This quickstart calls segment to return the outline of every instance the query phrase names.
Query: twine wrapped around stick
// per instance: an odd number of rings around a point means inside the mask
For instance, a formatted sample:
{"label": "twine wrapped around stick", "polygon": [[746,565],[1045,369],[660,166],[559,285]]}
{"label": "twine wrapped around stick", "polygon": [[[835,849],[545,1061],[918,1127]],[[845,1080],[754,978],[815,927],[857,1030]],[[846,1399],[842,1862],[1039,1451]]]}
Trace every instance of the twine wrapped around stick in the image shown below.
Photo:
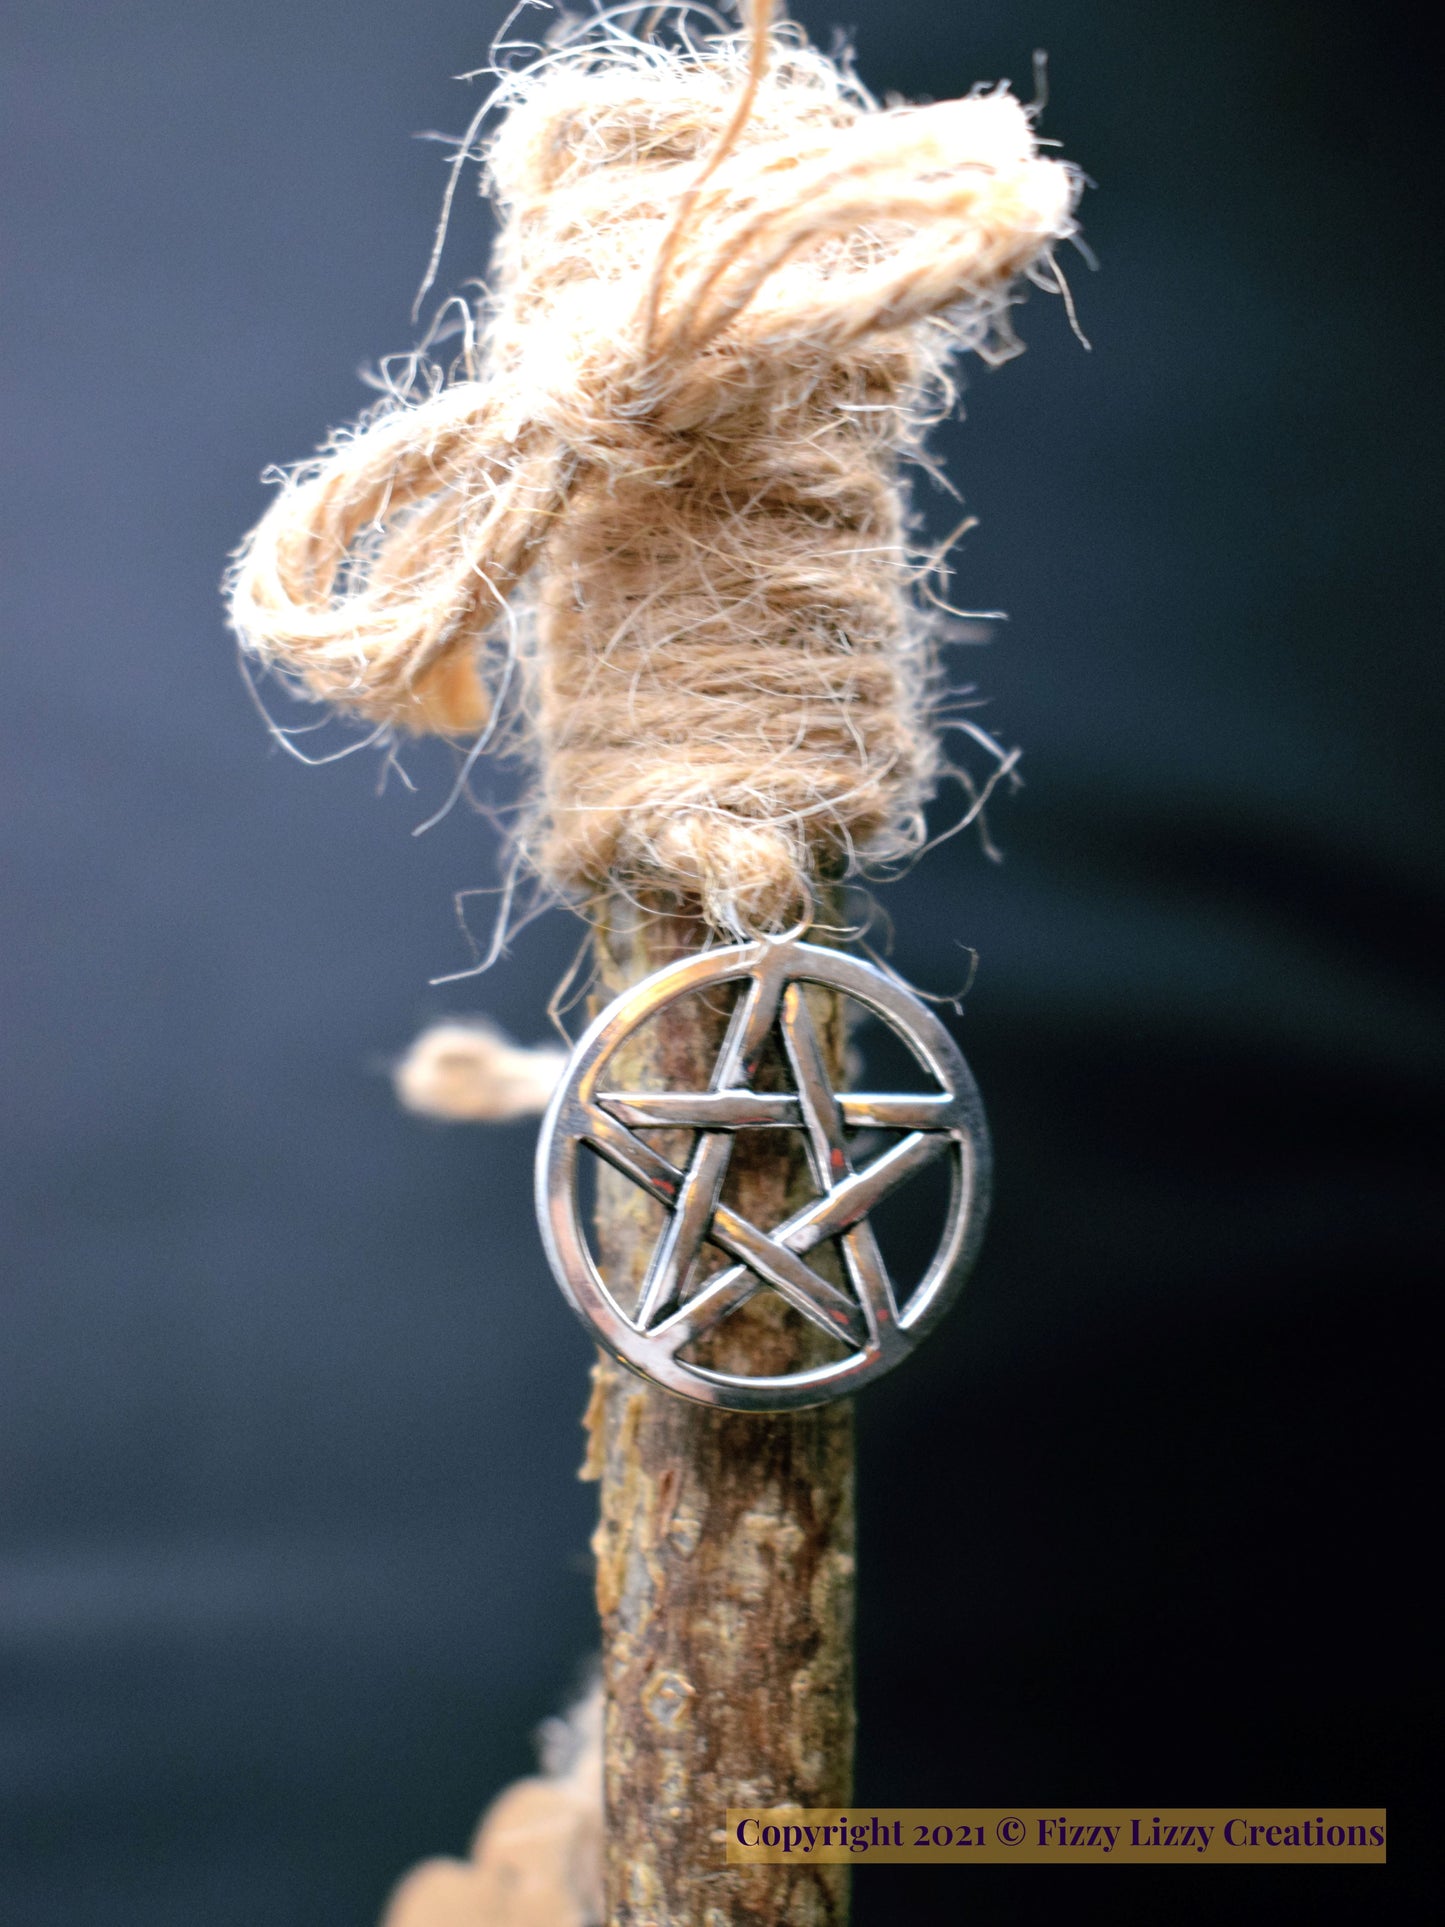
{"label": "twine wrapped around stick", "polygon": [[463,737],[491,730],[514,692],[537,778],[518,842],[537,874],[563,894],[674,892],[699,903],[709,925],[734,936],[779,930],[808,915],[821,883],[920,847],[923,808],[939,776],[935,643],[915,591],[899,472],[937,412],[954,352],[1010,353],[1007,311],[1018,281],[1072,231],[1078,177],[1037,152],[1028,111],[1003,89],[933,106],[878,108],[845,72],[759,6],[753,34],[670,48],[634,39],[602,19],[501,84],[503,119],[484,156],[500,219],[495,286],[462,378],[420,399],[397,397],[292,474],[236,559],[230,580],[231,620],[246,650],[311,696],[383,726]]}

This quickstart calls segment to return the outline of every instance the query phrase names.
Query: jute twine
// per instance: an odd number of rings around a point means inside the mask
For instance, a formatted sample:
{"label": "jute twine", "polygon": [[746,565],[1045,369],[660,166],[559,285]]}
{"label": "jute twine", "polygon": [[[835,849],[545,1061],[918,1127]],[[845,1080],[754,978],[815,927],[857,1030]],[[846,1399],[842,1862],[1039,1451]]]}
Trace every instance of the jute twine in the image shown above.
{"label": "jute twine", "polygon": [[845,71],[763,8],[754,34],[660,47],[598,23],[502,83],[503,120],[485,148],[485,175],[500,218],[493,286],[459,379],[433,393],[395,397],[291,475],[238,556],[230,582],[231,619],[245,648],[315,698],[386,727],[466,737],[490,731],[512,705],[537,778],[518,842],[542,880],[578,901],[607,890],[694,899],[713,928],[736,936],[776,931],[808,915],[821,883],[916,850],[938,770],[936,645],[917,590],[899,471],[946,400],[947,363],[962,348],[999,358],[1013,348],[1006,312],[1021,277],[1071,231],[1077,176],[1038,154],[1028,112],[1004,90],[928,107],[879,108]]}

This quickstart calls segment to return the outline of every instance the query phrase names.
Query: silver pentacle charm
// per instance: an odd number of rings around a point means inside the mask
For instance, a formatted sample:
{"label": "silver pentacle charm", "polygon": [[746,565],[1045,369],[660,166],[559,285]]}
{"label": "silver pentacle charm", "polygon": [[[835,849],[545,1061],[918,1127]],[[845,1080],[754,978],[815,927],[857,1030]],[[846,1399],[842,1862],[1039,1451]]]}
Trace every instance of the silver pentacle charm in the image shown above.
{"label": "silver pentacle charm", "polygon": [[[795,940],[740,944],[683,958],[621,995],[579,1040],[543,1123],[537,1158],[537,1204],[544,1243],[562,1291],[594,1336],[625,1365],[676,1394],[715,1406],[752,1412],[803,1407],[847,1395],[900,1362],[942,1317],[973,1265],[987,1208],[990,1163],[986,1123],[973,1077],[944,1025],[904,986],[864,959]],[[706,1090],[629,1090],[610,1070],[618,1048],[671,1004],[698,992],[732,994],[736,999]],[[914,1093],[837,1090],[828,1075],[805,989],[812,983],[851,999],[888,1027],[930,1087]],[[833,1340],[827,1360],[772,1377],[724,1370],[688,1354],[754,1293],[771,1290]],[[633,1182],[662,1208],[662,1224],[640,1289],[618,1296],[603,1274],[588,1237],[581,1167],[584,1147]],[[737,1131],[772,1128],[802,1133],[814,1195],[769,1229],[753,1223],[721,1195]],[[898,1294],[869,1215],[914,1174],[945,1158],[950,1181],[934,1255],[911,1291]],[[676,1163],[649,1141],[662,1132],[673,1146],[682,1132],[692,1133],[688,1155]],[[838,1254],[827,1275],[808,1260],[831,1243]],[[787,1072],[760,1089],[759,1068],[780,1061]]]}

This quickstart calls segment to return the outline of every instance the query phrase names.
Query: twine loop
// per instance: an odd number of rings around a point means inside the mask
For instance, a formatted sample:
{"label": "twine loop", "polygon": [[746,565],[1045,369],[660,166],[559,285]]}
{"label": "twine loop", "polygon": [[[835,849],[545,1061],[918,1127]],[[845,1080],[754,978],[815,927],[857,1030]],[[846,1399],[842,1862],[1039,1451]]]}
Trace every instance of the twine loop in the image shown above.
{"label": "twine loop", "polygon": [[1038,154],[1026,109],[1002,90],[928,108],[878,108],[846,73],[787,28],[671,52],[601,26],[504,84],[506,114],[487,151],[487,177],[500,214],[495,287],[467,379],[371,418],[293,474],[238,555],[230,582],[231,618],[245,648],[314,697],[384,726],[465,736],[487,725],[503,686],[520,690],[521,737],[537,776],[519,843],[540,877],[576,899],[607,889],[685,895],[725,935],[774,933],[807,918],[822,880],[914,849],[938,771],[936,647],[915,592],[899,464],[917,453],[958,349],[1000,358],[1014,349],[1006,314],[1019,280],[1073,227],[1076,175]]}

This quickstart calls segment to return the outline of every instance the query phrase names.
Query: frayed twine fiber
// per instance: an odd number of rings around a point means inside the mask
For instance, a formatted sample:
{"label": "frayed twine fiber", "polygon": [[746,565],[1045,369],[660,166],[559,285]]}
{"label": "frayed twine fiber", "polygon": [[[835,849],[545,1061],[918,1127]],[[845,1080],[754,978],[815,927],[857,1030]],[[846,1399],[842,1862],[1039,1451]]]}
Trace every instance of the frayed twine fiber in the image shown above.
{"label": "frayed twine fiber", "polygon": [[1015,347],[1005,316],[1017,281],[1072,230],[1078,177],[1037,153],[1028,112],[1004,90],[928,107],[878,108],[844,70],[771,18],[763,0],[753,34],[667,47],[634,39],[603,19],[501,83],[504,120],[486,148],[487,178],[500,215],[495,282],[460,380],[418,399],[400,395],[291,476],[238,556],[230,581],[231,618],[245,648],[313,696],[380,725],[460,736],[487,730],[514,690],[538,777],[518,841],[545,882],[568,895],[682,893],[720,932],[759,935],[808,917],[820,882],[916,851],[938,772],[936,651],[908,547],[899,469],[947,400],[946,364],[961,349],[1000,359]]}
{"label": "frayed twine fiber", "polygon": [[566,1064],[566,1053],[554,1046],[523,1047],[514,1043],[487,1020],[455,1018],[435,1023],[420,1034],[392,1070],[393,1084],[401,1104],[415,1113],[447,1121],[504,1122],[544,1112]]}
{"label": "frayed twine fiber", "polygon": [[548,1720],[541,1735],[543,1773],[513,1783],[500,1794],[482,1817],[467,1861],[436,1857],[411,1870],[392,1896],[381,1927],[602,1927],[603,1903],[602,1693],[597,1686],[562,1719]]}

